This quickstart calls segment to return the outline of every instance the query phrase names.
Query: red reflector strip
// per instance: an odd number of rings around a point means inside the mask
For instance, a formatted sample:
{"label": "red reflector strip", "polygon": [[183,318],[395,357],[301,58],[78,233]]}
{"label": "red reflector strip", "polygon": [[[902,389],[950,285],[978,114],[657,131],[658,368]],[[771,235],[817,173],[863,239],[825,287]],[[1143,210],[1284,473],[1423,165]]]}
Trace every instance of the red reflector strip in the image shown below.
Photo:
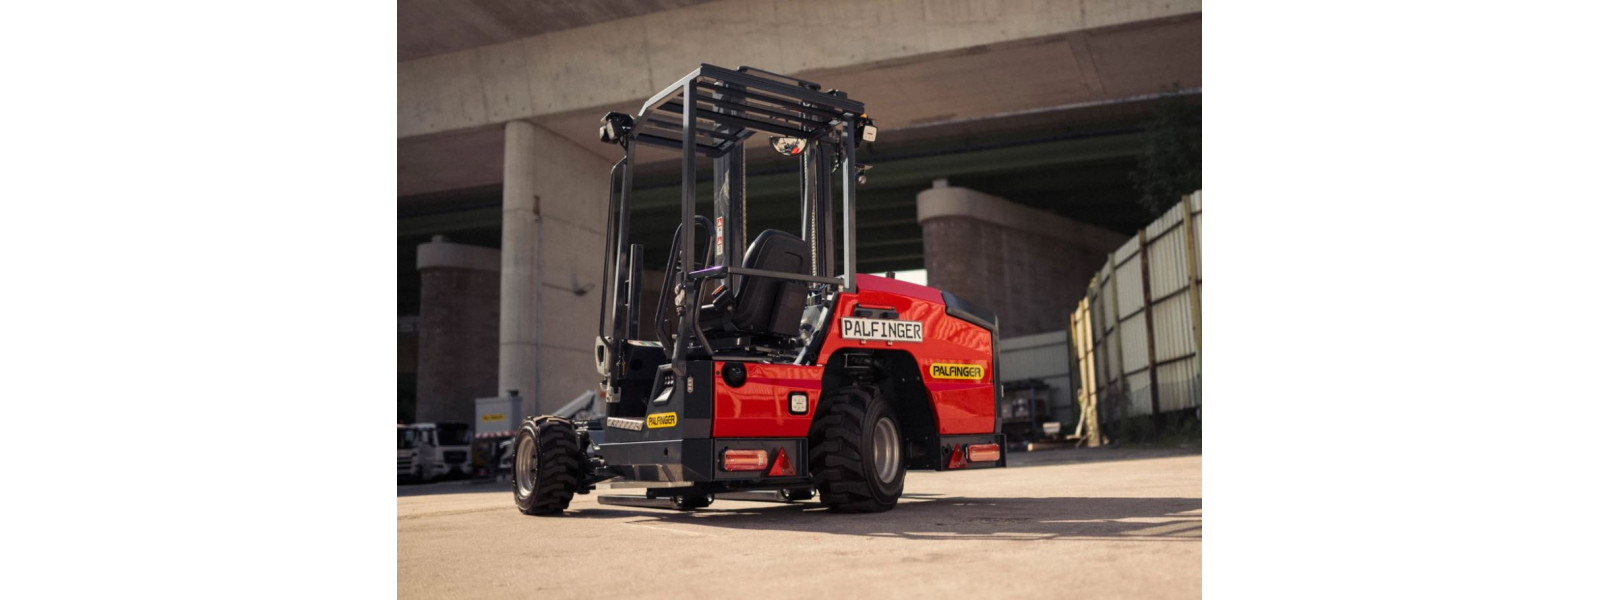
{"label": "red reflector strip", "polygon": [[1000,460],[1000,448],[998,444],[979,444],[969,446],[967,452],[968,460],[972,462],[992,462]]}
{"label": "red reflector strip", "polygon": [[773,477],[792,476],[796,475],[796,471],[788,458],[784,449],[780,448],[776,457],[772,468],[768,475]]}
{"label": "red reflector strip", "polygon": [[763,450],[736,450],[730,449],[724,451],[722,459],[722,467],[724,471],[759,471],[765,469],[768,463],[767,453]]}
{"label": "red reflector strip", "polygon": [[961,446],[957,443],[950,453],[950,457],[945,468],[948,470],[959,469],[967,466],[967,462]]}

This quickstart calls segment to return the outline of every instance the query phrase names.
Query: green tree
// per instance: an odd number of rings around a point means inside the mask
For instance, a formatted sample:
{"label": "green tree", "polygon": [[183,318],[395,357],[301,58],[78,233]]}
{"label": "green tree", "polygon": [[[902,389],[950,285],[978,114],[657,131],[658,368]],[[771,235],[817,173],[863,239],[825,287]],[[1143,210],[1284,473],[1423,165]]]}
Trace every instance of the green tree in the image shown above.
{"label": "green tree", "polygon": [[1182,195],[1201,189],[1201,140],[1200,111],[1197,104],[1189,102],[1181,95],[1177,84],[1172,84],[1155,105],[1151,119],[1144,124],[1143,149],[1132,177],[1134,185],[1140,193],[1139,203],[1155,217],[1180,201]]}

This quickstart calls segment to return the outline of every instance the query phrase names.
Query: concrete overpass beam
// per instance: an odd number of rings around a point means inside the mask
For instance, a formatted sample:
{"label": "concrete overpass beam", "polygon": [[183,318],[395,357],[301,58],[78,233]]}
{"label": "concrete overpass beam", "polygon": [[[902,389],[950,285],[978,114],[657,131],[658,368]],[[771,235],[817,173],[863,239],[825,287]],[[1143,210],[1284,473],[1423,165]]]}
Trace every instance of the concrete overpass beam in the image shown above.
{"label": "concrete overpass beam", "polygon": [[[779,1],[775,0],[725,0],[661,11],[398,63],[398,137],[405,138],[478,128],[513,119],[547,119],[584,109],[585,130],[600,107],[637,110],[637,103],[706,61],[729,67],[751,65],[838,85],[890,119],[879,124],[904,124],[911,107],[931,102],[902,92],[911,84],[949,79],[952,84],[936,86],[944,96],[964,96],[937,103],[925,117],[945,112],[969,112],[994,103],[1002,111],[1018,109],[994,100],[985,79],[1015,87],[1028,82],[1003,69],[1010,59],[984,60],[989,47],[1093,30],[1199,14],[1201,0],[889,0],[863,3],[856,0]],[[1067,62],[1091,61],[1091,43],[1079,39],[1068,53],[1034,52],[1034,64],[1020,65],[1027,80],[1052,80],[1052,86],[1037,93],[1058,103],[1079,91],[1081,73],[1089,71],[1096,98],[1109,91],[1101,82],[1106,65],[1081,64],[1063,69]],[[857,77],[863,69],[898,68],[941,53],[953,53],[953,62],[917,69],[894,70]],[[1148,66],[1137,62],[1122,69],[1148,70]],[[873,87],[866,85],[879,75],[891,75]],[[804,41],[792,44],[790,33],[798,31]],[[898,111],[883,111],[889,105],[907,107]]]}

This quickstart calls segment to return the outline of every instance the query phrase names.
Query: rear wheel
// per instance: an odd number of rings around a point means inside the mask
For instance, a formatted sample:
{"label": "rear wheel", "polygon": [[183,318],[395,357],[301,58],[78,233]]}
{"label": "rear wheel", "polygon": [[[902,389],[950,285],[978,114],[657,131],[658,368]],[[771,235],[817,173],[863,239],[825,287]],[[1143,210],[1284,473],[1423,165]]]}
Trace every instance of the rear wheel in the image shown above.
{"label": "rear wheel", "polygon": [[524,421],[513,444],[512,486],[517,507],[523,514],[534,515],[559,514],[567,508],[579,484],[583,454],[575,427],[568,419],[551,416],[542,416]]}
{"label": "rear wheel", "polygon": [[852,386],[840,390],[824,399],[820,405],[810,433],[809,466],[822,503],[837,512],[880,512],[892,509],[902,493],[906,468],[898,422],[891,407],[874,386]]}

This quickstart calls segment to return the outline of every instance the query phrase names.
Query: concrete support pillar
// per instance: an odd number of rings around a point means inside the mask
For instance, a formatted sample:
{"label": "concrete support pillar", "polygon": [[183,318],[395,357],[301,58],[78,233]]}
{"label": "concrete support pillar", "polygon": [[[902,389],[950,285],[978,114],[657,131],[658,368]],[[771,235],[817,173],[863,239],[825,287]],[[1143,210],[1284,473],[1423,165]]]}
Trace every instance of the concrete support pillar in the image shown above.
{"label": "concrete support pillar", "polygon": [[592,354],[602,300],[598,292],[601,283],[609,174],[612,163],[596,153],[611,147],[594,142],[586,148],[535,124],[514,120],[505,127],[498,379],[498,394],[517,389],[524,399],[524,415],[546,414],[596,386],[599,379]]}
{"label": "concrete support pillar", "polygon": [[999,317],[1002,338],[1068,329],[1069,314],[1080,300],[1092,275],[1128,236],[1024,206],[970,189],[946,186],[942,180],[918,194],[918,222],[922,225],[928,284],[995,311]]}
{"label": "concrete support pillar", "polygon": [[502,236],[498,376],[499,394],[504,395],[515,389],[524,397],[534,397],[537,391],[538,299],[539,197],[536,193],[536,127],[522,120],[506,123],[504,151]]}
{"label": "concrete support pillar", "polygon": [[416,422],[460,421],[470,423],[474,417],[474,399],[496,395],[496,376],[494,365],[499,318],[500,252],[494,249],[455,244],[436,238],[433,242],[418,246],[418,267],[422,274],[421,301],[417,330],[416,368],[417,372]]}

